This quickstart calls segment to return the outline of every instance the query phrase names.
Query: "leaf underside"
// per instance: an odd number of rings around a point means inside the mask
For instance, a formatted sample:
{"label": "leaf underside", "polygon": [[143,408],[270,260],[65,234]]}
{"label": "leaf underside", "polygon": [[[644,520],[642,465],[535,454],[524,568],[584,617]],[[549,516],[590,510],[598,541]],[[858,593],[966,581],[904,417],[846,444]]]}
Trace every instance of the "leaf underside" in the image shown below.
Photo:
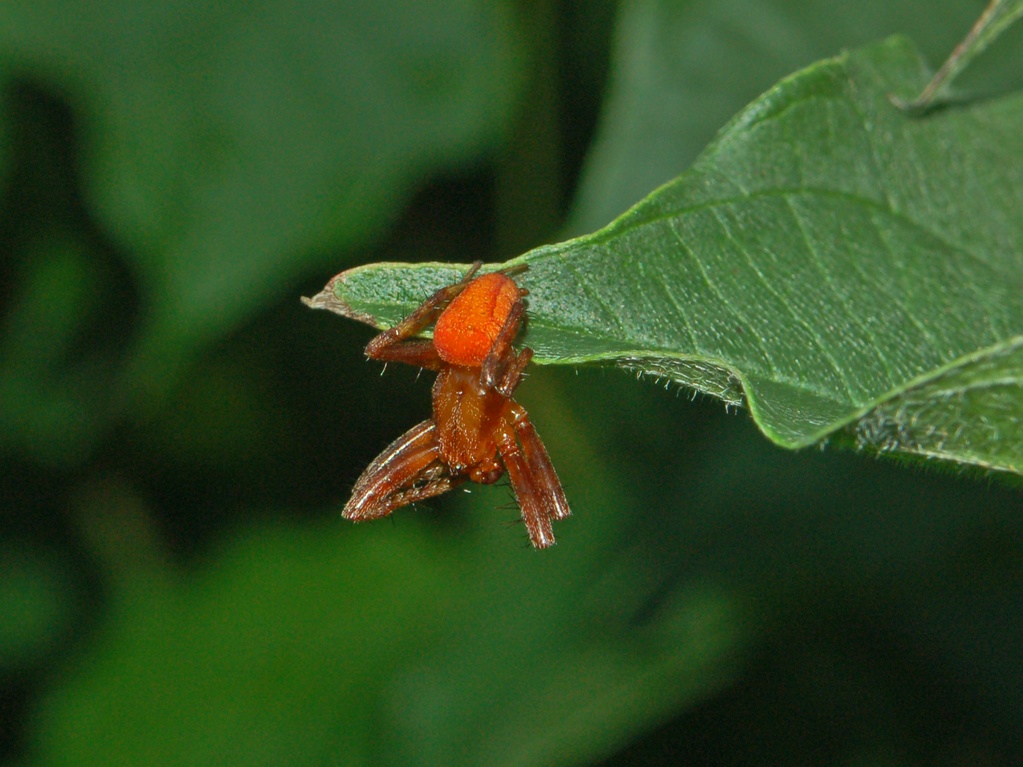
{"label": "leaf underside", "polygon": [[[908,117],[892,105],[891,97],[912,98],[928,80],[927,68],[910,42],[897,38],[814,65],[777,84],[732,120],[686,174],[660,188],[605,228],[591,235],[534,250],[519,258],[531,267],[518,281],[530,291],[527,342],[540,364],[612,363],[682,383],[734,403],[745,401],[761,431],[778,444],[797,449],[839,432],[852,432],[863,449],[897,451],[1021,473],[1023,464],[1023,101],[1019,95],[937,111],[923,118]],[[433,290],[459,278],[465,266],[380,264],[343,272],[309,303],[380,326],[391,326]]]}

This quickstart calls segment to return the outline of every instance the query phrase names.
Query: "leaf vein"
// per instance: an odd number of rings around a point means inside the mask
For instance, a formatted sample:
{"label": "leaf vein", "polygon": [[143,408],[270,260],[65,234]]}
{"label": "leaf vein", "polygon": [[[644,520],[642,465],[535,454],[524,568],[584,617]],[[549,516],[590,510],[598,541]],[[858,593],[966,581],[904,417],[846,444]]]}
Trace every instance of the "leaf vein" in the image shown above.
{"label": "leaf vein", "polygon": [[728,224],[722,217],[719,208],[713,212],[720,224],[725,235],[734,246],[738,252],[743,254],[747,262],[764,286],[790,314],[797,324],[802,326],[813,339],[820,352],[832,368],[845,389],[850,402],[857,403],[856,399],[852,393],[852,389],[841,367],[828,350],[823,340],[812,325],[804,319],[791,303],[784,297],[764,274],[747,249],[735,239]]}
{"label": "leaf vein", "polygon": [[[751,328],[755,326],[740,308],[732,301],[725,296],[707,271],[703,263],[687,245],[681,233],[677,230],[675,220],[669,219],[669,226],[680,247],[688,254],[693,263],[695,263],[708,287],[729,310],[737,316],[743,325]],[[763,340],[759,336],[753,335],[755,340],[760,348],[772,374],[777,378],[781,378],[781,373]]]}
{"label": "leaf vein", "polygon": [[[834,299],[831,303],[832,306],[840,306],[846,323],[859,329],[862,334],[870,338],[870,347],[874,352],[876,358],[888,377],[890,384],[894,384],[897,378],[890,361],[884,353],[883,346],[869,326],[861,322],[856,312],[852,310],[848,302],[836,286],[830,269],[826,266],[820,253],[814,245],[806,228],[804,217],[792,202],[791,196],[786,196],[785,202],[794,219],[809,253],[812,257],[812,262],[820,273],[827,288]],[[854,262],[858,259],[849,259]]]}

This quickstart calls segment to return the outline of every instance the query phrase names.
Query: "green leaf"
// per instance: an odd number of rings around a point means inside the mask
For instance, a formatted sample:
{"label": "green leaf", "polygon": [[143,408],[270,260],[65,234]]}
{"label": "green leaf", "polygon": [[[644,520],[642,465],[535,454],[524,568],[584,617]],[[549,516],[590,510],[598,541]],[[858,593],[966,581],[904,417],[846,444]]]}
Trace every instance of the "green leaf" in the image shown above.
{"label": "green leaf", "polygon": [[379,234],[427,172],[474,158],[497,141],[511,113],[523,57],[508,6],[479,0],[432,0],[417,5],[414,15],[403,0],[364,0],[342,3],[213,3],[43,0],[3,3],[0,12],[0,65],[15,60],[21,73],[68,92],[83,127],[83,183],[88,204],[121,247],[142,287],[148,321],[125,386],[127,395],[138,403],[169,387],[175,373],[198,349],[229,331],[331,252],[364,246]]}
{"label": "green leaf", "polygon": [[108,349],[92,350],[81,343],[84,328],[108,325],[116,313],[110,305],[121,297],[105,282],[101,255],[86,244],[67,236],[44,235],[24,249],[8,299],[4,326],[0,327],[0,452],[29,454],[46,465],[72,465],[82,461],[94,447],[102,421],[115,407],[102,395],[111,388],[117,359]]}
{"label": "green leaf", "polygon": [[[684,172],[733,115],[779,80],[815,62],[842,51],[862,47],[897,32],[910,36],[929,62],[943,59],[977,16],[977,0],[942,0],[938,14],[933,3],[826,0],[721,0],[711,3],[682,3],[671,0],[638,0],[623,5],[617,27],[615,59],[599,129],[588,155],[583,182],[577,194],[568,231],[574,237],[600,228],[658,187]],[[1005,93],[1018,88],[1017,65],[1004,54],[1002,64],[973,87]],[[975,75],[1013,46],[1009,41],[993,49],[971,72]]]}
{"label": "green leaf", "polygon": [[[1019,395],[1023,329],[1023,100],[1017,95],[912,120],[890,104],[890,94],[910,98],[928,81],[927,69],[910,42],[894,39],[811,67],[781,82],[736,117],[685,175],[658,190],[604,229],[586,237],[536,249],[522,257],[531,268],[519,281],[530,290],[530,322],[526,339],[541,364],[608,362],[670,379],[734,402],[744,399],[760,429],[776,443],[792,448],[810,445],[858,422],[861,446],[942,457],[990,468],[1023,472]],[[459,276],[456,267],[382,265],[343,272],[312,303],[388,327],[431,291]]]}
{"label": "green leaf", "polygon": [[4,542],[0,543],[0,665],[6,669],[28,667],[52,652],[62,632],[67,631],[73,609],[68,573],[54,555]]}
{"label": "green leaf", "polygon": [[439,544],[408,525],[287,529],[260,527],[238,537],[220,552],[215,565],[183,577],[161,566],[127,568],[113,590],[110,618],[85,660],[41,700],[34,721],[36,763],[48,765],[193,764],[496,765],[578,763],[604,754],[651,718],[719,687],[729,676],[733,654],[744,647],[750,615],[736,594],[717,583],[679,586],[659,595],[658,609],[638,622],[617,598],[608,604],[594,589],[634,604],[649,588],[639,552],[609,567],[603,548],[581,545],[559,557],[524,556],[490,514],[478,513],[464,540]]}

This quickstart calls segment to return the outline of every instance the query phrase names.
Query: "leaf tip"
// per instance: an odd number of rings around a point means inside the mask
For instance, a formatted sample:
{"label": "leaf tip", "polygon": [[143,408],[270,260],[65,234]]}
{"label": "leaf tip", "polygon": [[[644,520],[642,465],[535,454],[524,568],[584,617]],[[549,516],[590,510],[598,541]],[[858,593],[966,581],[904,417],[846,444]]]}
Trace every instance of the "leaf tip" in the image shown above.
{"label": "leaf tip", "polygon": [[373,326],[377,324],[376,318],[367,313],[356,310],[346,301],[340,297],[341,289],[346,280],[347,271],[337,275],[330,280],[322,291],[311,297],[301,297],[302,304],[312,309],[323,309],[354,320]]}

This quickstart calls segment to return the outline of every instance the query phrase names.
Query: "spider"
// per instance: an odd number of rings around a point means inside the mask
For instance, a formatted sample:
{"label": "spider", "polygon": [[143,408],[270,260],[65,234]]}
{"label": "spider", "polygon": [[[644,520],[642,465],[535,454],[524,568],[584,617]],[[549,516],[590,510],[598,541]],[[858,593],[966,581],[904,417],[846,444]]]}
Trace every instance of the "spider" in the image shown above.
{"label": "spider", "polygon": [[[525,409],[511,398],[534,352],[527,347],[516,353],[512,346],[525,314],[523,299],[529,292],[517,285],[510,276],[528,268],[525,264],[476,276],[483,262],[476,262],[460,282],[441,288],[398,324],[374,337],[365,348],[366,357],[387,362],[399,362],[439,371],[432,392],[433,417],[415,426],[392,443],[363,471],[343,512],[344,517],[357,522],[382,517],[403,506],[444,493],[468,480],[493,485],[507,471],[532,545],[539,549],[555,544],[551,521],[564,519],[571,513],[564,492],[547,452]],[[434,327],[433,340],[413,338],[432,323]]]}

